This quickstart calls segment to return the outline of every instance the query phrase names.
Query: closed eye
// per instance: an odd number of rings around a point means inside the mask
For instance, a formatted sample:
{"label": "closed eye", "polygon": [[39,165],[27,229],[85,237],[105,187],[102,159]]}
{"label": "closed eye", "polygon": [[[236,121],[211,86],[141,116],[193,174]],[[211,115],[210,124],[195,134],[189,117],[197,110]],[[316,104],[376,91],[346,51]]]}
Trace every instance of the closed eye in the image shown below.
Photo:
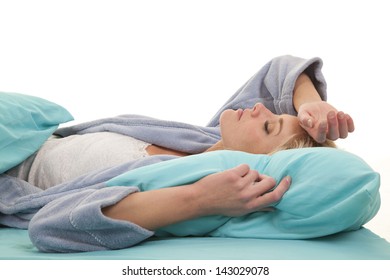
{"label": "closed eye", "polygon": [[267,121],[265,121],[264,125],[264,129],[267,134],[269,134],[269,122]]}
{"label": "closed eye", "polygon": [[[274,135],[277,136],[282,131],[283,125],[283,118],[279,118],[278,123],[279,121],[279,129],[277,133]],[[267,134],[270,134],[270,125],[269,121],[265,121],[264,125],[264,129]],[[271,131],[275,130],[274,129],[273,125]]]}

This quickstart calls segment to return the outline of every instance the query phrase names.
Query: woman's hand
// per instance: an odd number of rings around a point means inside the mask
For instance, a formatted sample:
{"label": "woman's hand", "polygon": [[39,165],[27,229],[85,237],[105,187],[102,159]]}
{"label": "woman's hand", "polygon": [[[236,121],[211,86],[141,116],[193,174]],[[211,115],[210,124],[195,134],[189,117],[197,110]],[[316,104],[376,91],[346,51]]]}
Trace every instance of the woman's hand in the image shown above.
{"label": "woman's hand", "polygon": [[336,140],[340,138],[346,138],[348,134],[354,131],[354,124],[352,119],[349,115],[337,110],[330,104],[322,100],[314,85],[308,75],[303,72],[297,79],[294,89],[293,101],[294,107],[298,113],[298,117],[301,125],[317,142],[322,143],[326,141],[326,139],[332,140]]}
{"label": "woman's hand", "polygon": [[238,216],[244,215],[256,211],[267,211],[272,204],[279,201],[290,186],[291,180],[289,176],[285,178],[276,186],[275,180],[268,176],[260,174],[254,170],[250,170],[249,165],[243,164],[232,169],[217,173],[207,176],[195,183],[193,190],[197,193],[200,209],[204,210],[203,215],[213,215]]}
{"label": "woman's hand", "polygon": [[353,120],[349,115],[337,110],[330,104],[324,101],[317,101],[313,102],[305,103],[300,106],[298,112],[298,117],[300,124],[317,142],[322,143],[326,141],[326,139],[332,140],[336,140],[340,138],[346,138],[348,134],[354,131],[354,124]]}

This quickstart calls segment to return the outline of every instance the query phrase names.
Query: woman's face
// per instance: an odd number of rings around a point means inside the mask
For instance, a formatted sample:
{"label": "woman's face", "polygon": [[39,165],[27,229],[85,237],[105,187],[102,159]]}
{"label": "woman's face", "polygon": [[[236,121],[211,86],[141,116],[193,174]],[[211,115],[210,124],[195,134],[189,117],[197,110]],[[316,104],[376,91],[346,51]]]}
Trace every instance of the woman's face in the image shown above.
{"label": "woman's face", "polygon": [[252,153],[261,154],[265,154],[269,153],[279,146],[287,141],[293,134],[301,132],[303,130],[300,125],[297,117],[289,115],[277,115],[268,110],[263,104],[258,103],[251,109],[225,110],[220,117],[220,125],[222,140],[225,149],[237,150]]}

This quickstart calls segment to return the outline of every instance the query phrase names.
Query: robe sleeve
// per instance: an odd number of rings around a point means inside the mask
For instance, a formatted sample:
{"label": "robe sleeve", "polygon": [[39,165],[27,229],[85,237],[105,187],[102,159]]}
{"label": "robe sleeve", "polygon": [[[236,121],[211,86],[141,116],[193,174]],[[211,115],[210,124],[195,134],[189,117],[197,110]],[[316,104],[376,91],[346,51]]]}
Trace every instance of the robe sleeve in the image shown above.
{"label": "robe sleeve", "polygon": [[111,187],[109,188],[83,190],[77,193],[66,195],[51,202],[44,206],[31,220],[29,226],[29,233],[32,243],[40,250],[46,252],[71,252],[90,251],[119,249],[133,246],[146,239],[154,235],[154,232],[150,231],[130,222],[112,219],[107,217],[102,213],[101,208],[114,204],[126,196],[139,190],[134,187]]}
{"label": "robe sleeve", "polygon": [[320,58],[305,59],[288,55],[274,58],[265,65],[242,86],[217,112],[207,125],[210,126],[215,126],[219,125],[219,116],[224,110],[228,109],[251,108],[257,103],[262,103],[275,114],[285,114],[296,115],[297,113],[293,105],[293,92],[296,81],[300,74],[304,72],[308,74],[320,95],[323,100],[327,100],[326,89],[326,82],[321,70],[323,63]]}

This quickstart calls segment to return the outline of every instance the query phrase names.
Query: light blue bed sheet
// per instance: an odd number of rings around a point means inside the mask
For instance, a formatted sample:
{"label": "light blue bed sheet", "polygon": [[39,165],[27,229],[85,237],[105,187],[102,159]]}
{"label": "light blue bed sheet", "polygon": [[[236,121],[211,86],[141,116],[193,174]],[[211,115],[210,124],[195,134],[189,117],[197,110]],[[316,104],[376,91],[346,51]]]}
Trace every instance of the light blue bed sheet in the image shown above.
{"label": "light blue bed sheet", "polygon": [[216,260],[336,260],[390,260],[390,243],[365,228],[356,231],[339,233],[334,235],[314,239],[302,240],[251,239],[238,238],[192,237],[153,238],[134,247],[119,250],[78,253],[43,253],[38,251],[29,240],[27,231],[13,228],[0,228],[0,259],[15,260],[93,260],[97,259],[126,260]]}

